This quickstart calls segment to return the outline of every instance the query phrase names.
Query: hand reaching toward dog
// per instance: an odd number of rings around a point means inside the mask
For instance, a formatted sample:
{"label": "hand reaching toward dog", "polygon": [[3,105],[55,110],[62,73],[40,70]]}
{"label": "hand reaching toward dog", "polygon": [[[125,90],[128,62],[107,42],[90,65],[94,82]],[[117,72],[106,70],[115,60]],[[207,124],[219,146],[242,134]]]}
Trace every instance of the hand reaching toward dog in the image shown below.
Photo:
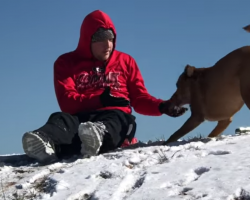
{"label": "hand reaching toward dog", "polygon": [[171,117],[178,117],[184,114],[188,109],[184,107],[182,107],[174,106],[172,102],[168,100],[166,101],[164,101],[159,105],[159,109],[162,114],[165,114]]}

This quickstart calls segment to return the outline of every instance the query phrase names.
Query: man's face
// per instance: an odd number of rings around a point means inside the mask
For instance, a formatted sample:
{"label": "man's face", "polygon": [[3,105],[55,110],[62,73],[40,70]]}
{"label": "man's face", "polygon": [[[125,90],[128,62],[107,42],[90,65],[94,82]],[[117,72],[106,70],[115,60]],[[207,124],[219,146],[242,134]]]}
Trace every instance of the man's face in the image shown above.
{"label": "man's face", "polygon": [[91,44],[91,48],[93,56],[97,59],[101,61],[104,61],[108,59],[113,50],[113,39],[105,39],[107,40],[92,42]]}

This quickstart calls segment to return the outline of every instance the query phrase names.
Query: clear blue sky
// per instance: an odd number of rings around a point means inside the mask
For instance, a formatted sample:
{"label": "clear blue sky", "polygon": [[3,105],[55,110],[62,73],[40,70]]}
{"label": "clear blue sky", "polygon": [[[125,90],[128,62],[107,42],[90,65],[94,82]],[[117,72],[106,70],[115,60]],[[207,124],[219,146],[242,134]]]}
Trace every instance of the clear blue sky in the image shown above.
{"label": "clear blue sky", "polygon": [[[23,153],[21,139],[24,133],[42,126],[46,121],[51,113],[59,110],[54,92],[53,79],[53,63],[58,56],[64,53],[75,49],[78,41],[80,28],[83,18],[91,11],[99,9],[109,14],[115,24],[118,36],[117,49],[127,53],[135,58],[141,70],[148,91],[156,97],[167,99],[174,93],[177,78],[187,63],[199,67],[207,67],[212,65],[219,59],[231,51],[239,47],[250,44],[250,35],[241,28],[250,23],[250,1],[221,0],[205,1],[196,0],[192,1],[171,1],[165,0],[129,1],[87,0],[61,1],[57,0],[49,1],[15,1],[1,0],[0,5],[0,70],[0,95],[0,154]],[[164,137],[167,138],[182,125],[191,113],[187,112],[184,116],[177,118],[171,118],[167,116],[155,117],[145,116],[134,113],[137,118],[138,127],[136,136],[143,141]],[[239,126],[250,126],[249,117],[250,113],[245,105],[242,110],[234,116],[234,120],[224,134],[234,133],[235,128]],[[198,134],[207,135],[215,126],[217,122],[206,122],[187,135],[190,136]]]}

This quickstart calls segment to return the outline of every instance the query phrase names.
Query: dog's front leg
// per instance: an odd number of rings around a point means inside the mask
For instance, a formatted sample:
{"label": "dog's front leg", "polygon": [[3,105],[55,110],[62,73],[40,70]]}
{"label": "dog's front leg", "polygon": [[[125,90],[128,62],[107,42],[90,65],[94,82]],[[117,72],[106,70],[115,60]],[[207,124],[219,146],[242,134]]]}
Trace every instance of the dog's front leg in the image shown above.
{"label": "dog's front leg", "polygon": [[164,141],[163,145],[169,144],[168,143],[177,141],[177,140],[185,135],[194,129],[201,124],[204,120],[205,119],[201,116],[193,115],[192,114],[188,120],[187,118],[187,120],[182,126],[182,127],[169,137],[169,138],[165,143]]}

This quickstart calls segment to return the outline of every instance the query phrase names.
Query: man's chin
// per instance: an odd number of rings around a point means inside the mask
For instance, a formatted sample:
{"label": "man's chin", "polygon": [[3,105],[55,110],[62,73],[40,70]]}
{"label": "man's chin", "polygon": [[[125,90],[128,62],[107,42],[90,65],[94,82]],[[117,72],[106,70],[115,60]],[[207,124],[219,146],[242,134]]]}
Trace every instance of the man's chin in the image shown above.
{"label": "man's chin", "polygon": [[109,56],[99,56],[97,59],[100,61],[104,61],[108,60]]}
{"label": "man's chin", "polygon": [[109,59],[110,55],[111,54],[105,54],[107,55],[102,55],[104,56],[100,57],[100,60],[105,61]]}

